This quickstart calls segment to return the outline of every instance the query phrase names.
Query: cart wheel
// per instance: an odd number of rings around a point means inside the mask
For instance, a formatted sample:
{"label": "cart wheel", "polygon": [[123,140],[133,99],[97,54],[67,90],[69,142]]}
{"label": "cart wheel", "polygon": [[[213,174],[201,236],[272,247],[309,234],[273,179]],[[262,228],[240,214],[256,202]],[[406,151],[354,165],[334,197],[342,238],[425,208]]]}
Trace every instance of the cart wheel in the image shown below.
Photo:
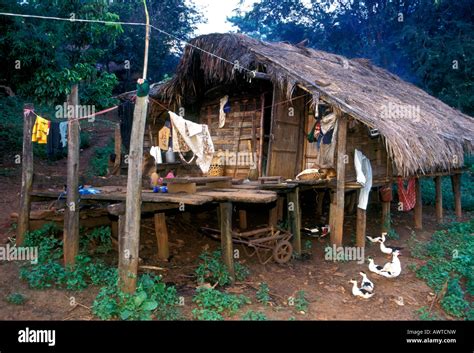
{"label": "cart wheel", "polygon": [[289,241],[285,240],[280,240],[275,246],[273,250],[273,257],[276,263],[282,264],[288,262],[291,258],[293,252],[293,248],[291,243]]}

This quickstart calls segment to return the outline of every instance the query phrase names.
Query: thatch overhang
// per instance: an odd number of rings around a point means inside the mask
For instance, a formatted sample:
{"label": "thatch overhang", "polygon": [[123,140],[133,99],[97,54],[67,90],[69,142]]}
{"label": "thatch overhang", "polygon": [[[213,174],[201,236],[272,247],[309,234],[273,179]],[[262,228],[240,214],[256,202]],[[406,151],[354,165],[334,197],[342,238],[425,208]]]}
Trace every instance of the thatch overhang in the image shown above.
{"label": "thatch overhang", "polygon": [[[404,176],[442,171],[450,171],[464,166],[464,153],[472,153],[474,134],[474,119],[449,106],[413,85],[363,59],[348,59],[342,56],[285,43],[270,43],[257,40],[241,34],[211,34],[195,38],[186,47],[175,76],[152,93],[156,97],[179,104],[186,100],[194,100],[203,94],[204,89],[217,85],[231,83],[249,73],[245,70],[236,70],[235,63],[247,69],[266,73],[274,85],[284,91],[290,99],[297,86],[308,92],[316,103],[319,99],[338,107],[341,111],[372,128],[377,128],[383,137],[387,151],[394,163],[398,174]],[[223,61],[209,52],[227,60]]]}

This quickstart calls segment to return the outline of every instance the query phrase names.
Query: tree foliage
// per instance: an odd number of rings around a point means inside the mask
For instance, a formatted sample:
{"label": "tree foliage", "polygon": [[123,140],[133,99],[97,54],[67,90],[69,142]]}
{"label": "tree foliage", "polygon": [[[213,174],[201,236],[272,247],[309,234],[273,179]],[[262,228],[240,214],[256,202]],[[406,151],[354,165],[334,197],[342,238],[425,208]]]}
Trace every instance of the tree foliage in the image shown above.
{"label": "tree foliage", "polygon": [[308,38],[311,47],[351,57],[363,57],[371,59],[375,64],[385,68],[407,80],[416,84],[452,106],[472,115],[474,111],[473,69],[474,65],[474,3],[469,0],[450,1],[446,0],[367,0],[363,1],[341,0],[297,0],[291,1],[263,0],[255,3],[249,11],[237,11],[236,15],[228,19],[242,32],[258,38],[274,41],[285,41],[296,43]]}

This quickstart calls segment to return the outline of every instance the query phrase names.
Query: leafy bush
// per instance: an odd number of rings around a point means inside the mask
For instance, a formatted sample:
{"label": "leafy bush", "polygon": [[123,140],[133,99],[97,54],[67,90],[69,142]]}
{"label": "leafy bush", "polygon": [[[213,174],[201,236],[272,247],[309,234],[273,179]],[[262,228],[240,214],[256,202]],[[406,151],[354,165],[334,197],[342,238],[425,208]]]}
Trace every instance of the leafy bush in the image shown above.
{"label": "leafy bush", "polygon": [[430,313],[426,306],[424,306],[419,309],[415,311],[418,315],[419,319],[425,321],[430,321],[439,320],[440,318],[439,316],[434,313]]}
{"label": "leafy bush", "polygon": [[268,318],[264,314],[260,312],[256,312],[251,310],[249,310],[242,316],[242,320],[249,321],[266,321],[267,319]]}
{"label": "leafy bush", "polygon": [[[201,262],[198,266],[195,271],[196,276],[199,283],[203,283],[208,282],[213,284],[216,283],[222,287],[231,283],[231,278],[226,266],[221,259],[221,253],[218,249],[211,254],[206,251],[199,256]],[[234,268],[236,280],[241,281],[245,279],[249,274],[248,268],[237,262],[234,263]]]}
{"label": "leafy bush", "polygon": [[[197,304],[199,308],[192,310],[193,317],[200,320],[221,319],[224,312],[228,313],[230,315],[234,315],[243,305],[251,303],[249,298],[243,295],[235,295],[222,292],[213,288],[207,288],[201,287],[197,289],[196,294],[193,299],[193,302]],[[210,310],[215,313],[211,315]]]}
{"label": "leafy bush", "polygon": [[468,317],[472,306],[466,298],[466,291],[470,296],[474,295],[474,238],[472,235],[474,231],[474,219],[468,222],[462,223],[453,223],[446,229],[434,233],[430,242],[423,246],[418,243],[420,253],[427,259],[426,263],[419,267],[416,272],[417,276],[425,280],[429,286],[439,293],[447,286],[446,293],[441,301],[441,305],[445,311],[451,315],[462,318]]}
{"label": "leafy bush", "polygon": [[267,305],[270,303],[271,299],[269,292],[269,288],[266,282],[261,282],[259,286],[259,288],[256,294],[256,295],[258,302],[263,303],[261,304]]}
{"label": "leafy bush", "polygon": [[90,161],[89,170],[89,174],[96,176],[103,176],[107,175],[108,163],[110,154],[114,153],[115,149],[114,148],[114,140],[112,137],[107,144],[103,147],[99,147],[94,151],[94,155]]}
{"label": "leafy bush", "polygon": [[307,312],[308,308],[308,304],[309,304],[305,296],[305,292],[303,290],[299,290],[301,291],[298,291],[294,300],[295,308],[298,311]]}
{"label": "leafy bush", "polygon": [[177,308],[178,300],[176,289],[161,282],[161,277],[148,274],[144,274],[138,278],[136,293],[132,294],[124,293],[118,287],[116,282],[102,288],[94,301],[92,309],[93,314],[104,320],[114,319],[129,320],[149,320],[153,319],[166,320],[175,320],[181,317]]}
{"label": "leafy bush", "polygon": [[112,246],[111,229],[107,225],[102,227],[98,227],[93,229],[90,233],[86,234],[86,236],[82,238],[82,246],[85,251],[87,248],[92,246],[94,248],[94,252],[100,254],[106,254],[112,250]]}
{"label": "leafy bush", "polygon": [[19,293],[12,293],[7,297],[7,301],[12,304],[19,305],[21,305],[25,303],[27,299],[23,294]]}

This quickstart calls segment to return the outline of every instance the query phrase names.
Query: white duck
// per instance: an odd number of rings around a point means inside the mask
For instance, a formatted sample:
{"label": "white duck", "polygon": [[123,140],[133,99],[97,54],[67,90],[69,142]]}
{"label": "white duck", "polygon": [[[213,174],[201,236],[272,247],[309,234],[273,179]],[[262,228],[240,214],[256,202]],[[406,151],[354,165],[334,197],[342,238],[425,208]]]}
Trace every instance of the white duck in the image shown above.
{"label": "white duck", "polygon": [[382,271],[383,267],[384,266],[376,265],[374,262],[373,258],[369,257],[368,256],[369,265],[368,267],[370,271],[376,273],[376,274],[380,274],[380,271]]}
{"label": "white duck", "polygon": [[372,293],[374,289],[374,285],[372,281],[368,278],[365,272],[361,271],[360,274],[362,277],[361,285],[361,289],[363,289],[367,291],[368,292]]}
{"label": "white duck", "polygon": [[400,252],[396,249],[392,254],[392,259],[391,261],[386,263],[383,267],[379,274],[388,278],[394,278],[399,276],[401,272],[401,263],[398,257],[399,255],[400,257]]}
{"label": "white duck", "polygon": [[391,255],[393,252],[398,250],[398,251],[403,249],[402,247],[386,246],[385,243],[385,238],[382,234],[382,237],[379,238],[378,241],[380,244],[380,249],[383,253]]}
{"label": "white duck", "polygon": [[373,243],[376,243],[380,241],[378,240],[383,240],[383,238],[381,237],[377,237],[373,238],[369,236],[366,236],[367,239]]}
{"label": "white duck", "polygon": [[358,288],[356,280],[351,279],[349,282],[353,284],[352,290],[352,294],[355,296],[361,297],[362,298],[367,299],[373,296],[374,294],[375,293],[371,293],[366,290],[362,288]]}

